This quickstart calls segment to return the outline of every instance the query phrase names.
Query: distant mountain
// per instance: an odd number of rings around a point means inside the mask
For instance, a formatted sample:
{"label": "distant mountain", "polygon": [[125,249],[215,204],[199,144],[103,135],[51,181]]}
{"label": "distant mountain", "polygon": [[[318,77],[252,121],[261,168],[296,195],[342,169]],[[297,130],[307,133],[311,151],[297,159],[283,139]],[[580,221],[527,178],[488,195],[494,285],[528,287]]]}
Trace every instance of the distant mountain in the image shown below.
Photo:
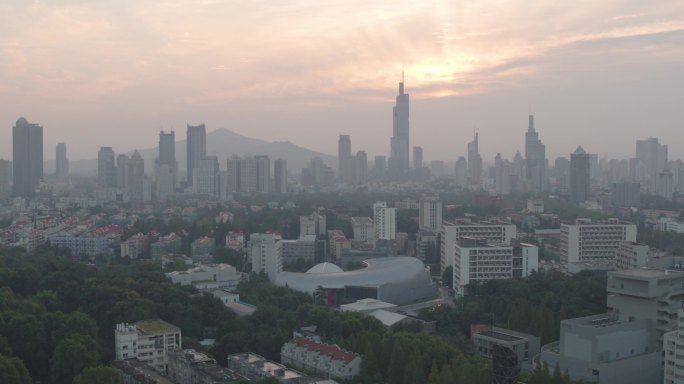
{"label": "distant mountain", "polygon": [[[225,169],[226,159],[232,156],[259,155],[267,155],[272,161],[279,158],[287,159],[288,171],[295,173],[300,172],[302,168],[306,166],[311,159],[318,157],[331,167],[335,167],[337,161],[336,157],[298,146],[288,141],[284,142],[272,142],[246,137],[226,129],[221,128],[207,133],[207,155],[218,157],[221,170]],[[70,161],[70,172],[77,174],[97,174],[97,159],[92,159]],[[186,140],[177,140],[180,138],[177,131],[176,142],[176,157],[181,174],[185,172],[186,164]],[[158,148],[138,149],[145,162],[146,173],[153,173],[154,161],[158,154]],[[45,162],[46,173],[53,173],[49,171],[54,169],[54,161]],[[134,151],[128,151],[127,155],[131,155]]]}

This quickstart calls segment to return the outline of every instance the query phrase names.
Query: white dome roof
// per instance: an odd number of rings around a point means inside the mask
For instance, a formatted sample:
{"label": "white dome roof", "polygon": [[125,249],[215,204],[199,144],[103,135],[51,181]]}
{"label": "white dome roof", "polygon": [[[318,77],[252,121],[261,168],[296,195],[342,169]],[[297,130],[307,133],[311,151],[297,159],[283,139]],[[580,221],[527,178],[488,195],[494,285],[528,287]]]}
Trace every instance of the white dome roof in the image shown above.
{"label": "white dome roof", "polygon": [[309,269],[306,273],[310,274],[333,273],[344,272],[340,267],[334,264],[328,262],[324,262],[316,265]]}

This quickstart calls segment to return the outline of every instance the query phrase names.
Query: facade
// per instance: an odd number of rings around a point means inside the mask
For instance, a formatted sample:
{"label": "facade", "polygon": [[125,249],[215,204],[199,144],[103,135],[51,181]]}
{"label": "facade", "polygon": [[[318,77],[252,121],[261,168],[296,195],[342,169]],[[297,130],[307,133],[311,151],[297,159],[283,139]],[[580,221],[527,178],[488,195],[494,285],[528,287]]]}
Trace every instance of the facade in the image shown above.
{"label": "facade", "polygon": [[648,255],[649,249],[648,245],[636,243],[636,242],[625,241],[619,243],[616,253],[616,267],[618,270],[635,269],[646,266],[648,262]]}
{"label": "facade", "polygon": [[274,182],[275,188],[274,192],[280,194],[287,193],[287,163],[285,159],[276,159],[274,162]]}
{"label": "facade", "polygon": [[609,313],[564,320],[560,323],[560,341],[543,346],[536,364],[545,364],[550,367],[559,366],[561,372],[567,372],[571,379],[604,384],[659,384],[663,382],[663,371],[661,354],[653,336],[653,321],[642,319],[629,321],[626,317]]}
{"label": "facade", "polygon": [[58,143],[56,147],[56,175],[58,183],[62,184],[66,184],[68,182],[69,174],[69,161],[67,157],[67,149],[65,143]]}
{"label": "facade", "polygon": [[158,200],[164,200],[168,197],[173,194],[175,189],[178,184],[178,164],[175,155],[175,132],[171,130],[168,134],[160,130],[159,137],[159,141],[158,156],[155,162],[155,170],[156,192]]}
{"label": "facade", "polygon": [[282,244],[274,234],[264,233],[254,233],[250,235],[249,246],[249,253],[252,265],[252,273],[258,273],[265,272],[272,282],[282,270]]}
{"label": "facade", "polygon": [[668,384],[684,384],[684,357],[681,353],[684,348],[684,310],[679,310],[677,317],[677,326],[675,330],[668,332],[664,335],[663,349],[664,357],[664,379],[663,383]]}
{"label": "facade", "polygon": [[465,287],[472,282],[481,282],[499,279],[523,278],[528,276],[539,268],[538,249],[535,245],[523,243],[516,245],[494,244],[488,243],[486,239],[464,237],[455,247],[455,254],[453,264],[453,288],[457,295],[463,296],[465,292]]}
{"label": "facade", "polygon": [[142,234],[143,233],[139,233],[132,236],[126,240],[122,242],[120,246],[121,252],[121,257],[128,257],[132,259],[137,259],[144,255],[148,242],[148,237]]}
{"label": "facade", "polygon": [[200,160],[206,157],[206,128],[204,124],[201,124],[194,126],[188,124],[187,126],[186,145],[187,164],[186,168],[188,185],[192,185],[194,178],[194,170],[199,167]]}
{"label": "facade", "polygon": [[271,193],[271,165],[269,157],[264,155],[255,156],[256,168],[256,189],[258,193]]}
{"label": "facade", "polygon": [[575,152],[571,154],[570,167],[570,200],[575,203],[580,203],[584,202],[589,198],[590,192],[590,171],[591,155],[587,154],[580,145]]}
{"label": "facade", "polygon": [[191,247],[191,256],[202,255],[208,255],[212,253],[215,247],[215,239],[207,237],[208,236],[204,236],[198,238],[192,242]]}
{"label": "facade", "polygon": [[315,260],[316,240],[316,236],[312,235],[304,235],[295,240],[282,240],[280,241],[282,248],[282,259],[283,263],[292,263],[296,262],[300,259],[308,263],[313,263]]}
{"label": "facade", "polygon": [[235,382],[239,382],[243,378],[229,370],[218,365],[216,360],[203,353],[190,349],[176,349],[168,351],[168,372],[167,376],[176,384],[226,384]]}
{"label": "facade", "polygon": [[473,141],[467,144],[468,152],[468,186],[472,188],[477,189],[481,188],[482,162],[482,158],[479,153],[479,136],[476,132]]}
{"label": "facade", "polygon": [[593,222],[589,219],[577,219],[575,224],[561,224],[560,243],[560,259],[562,263],[586,263],[600,265],[614,265],[619,242],[636,242],[637,228],[634,224],[616,219],[610,219],[604,222]]}
{"label": "facade", "polygon": [[326,344],[314,339],[295,336],[290,342],[285,343],[281,349],[281,362],[284,364],[292,365],[325,377],[330,377],[349,381],[360,374],[362,359],[360,355],[354,353],[343,349],[336,345]]}
{"label": "facade", "polygon": [[218,158],[215,156],[210,156],[199,159],[193,172],[193,187],[195,193],[213,197],[218,197],[218,179],[219,169]]}
{"label": "facade", "polygon": [[115,160],[115,155],[112,147],[101,147],[98,153],[98,181],[101,187],[110,188],[117,186],[117,172]]}
{"label": "facade", "polygon": [[226,264],[203,264],[196,267],[183,271],[175,271],[167,273],[165,277],[170,278],[173,284],[188,285],[192,285],[196,288],[202,290],[220,289],[233,290],[236,288],[241,279],[241,275],[233,266]]}
{"label": "facade", "polygon": [[608,272],[607,291],[607,308],[629,319],[654,321],[656,342],[659,350],[662,346],[663,335],[667,332],[677,329],[677,314],[684,301],[684,272],[641,268],[629,270]]}
{"label": "facade", "polygon": [[491,220],[472,221],[467,220],[455,220],[451,222],[445,222],[441,230],[440,271],[443,273],[446,268],[453,265],[453,259],[455,255],[455,247],[462,238],[466,237],[485,238],[489,243],[510,244],[512,239],[517,238],[517,229],[515,225],[505,221]]}
{"label": "facade", "polygon": [[305,216],[300,216],[300,230],[299,235],[300,237],[309,235],[313,235],[317,237],[322,236],[326,234],[326,216],[322,215],[317,212],[313,212],[311,215]]}
{"label": "facade", "polygon": [[109,239],[104,236],[82,236],[60,235],[48,237],[48,241],[51,246],[66,248],[74,255],[96,256],[101,255],[105,255],[109,253]]}
{"label": "facade", "polygon": [[360,185],[365,184],[368,180],[368,163],[366,151],[360,150],[356,154],[353,158],[353,180],[355,184]]}
{"label": "facade", "polygon": [[528,191],[538,193],[545,189],[546,180],[545,176],[546,168],[545,145],[539,139],[539,135],[534,126],[534,116],[530,114],[529,121],[528,130],[525,135],[525,166]]}
{"label": "facade", "polygon": [[375,230],[372,218],[366,217],[352,217],[351,221],[353,232],[353,240],[356,242],[361,242],[371,244],[375,244]]}
{"label": "facade", "polygon": [[396,103],[393,109],[393,133],[390,144],[390,156],[388,161],[389,175],[391,179],[398,180],[405,178],[407,175],[410,167],[409,158],[410,154],[409,133],[409,94],[404,93],[404,81],[402,72],[402,82],[399,83],[399,95],[396,96]]}
{"label": "facade", "polygon": [[340,135],[338,142],[338,178],[341,182],[346,183],[350,183],[352,178],[352,168],[351,145],[350,135]]}
{"label": "facade", "polygon": [[375,240],[395,240],[396,236],[396,209],[387,207],[386,202],[377,202],[373,204],[373,210],[374,216],[373,221],[375,229]]}
{"label": "facade", "polygon": [[473,325],[471,328],[471,340],[477,354],[492,361],[495,344],[501,346],[513,351],[517,358],[519,368],[531,366],[532,360],[536,355],[540,353],[541,341],[540,337],[529,334],[514,331],[490,325]]}
{"label": "facade", "polygon": [[12,184],[12,169],[13,165],[12,162],[4,159],[0,159],[0,195],[5,195],[10,192],[10,188]]}
{"label": "facade", "polygon": [[182,348],[182,343],[181,332],[179,328],[167,322],[157,319],[138,321],[134,324],[122,323],[116,325],[115,334],[115,356],[116,360],[121,360],[136,359],[147,364],[160,372],[166,372],[168,361],[168,351]]}
{"label": "facade", "polygon": [[640,190],[641,186],[639,182],[620,182],[618,183],[613,183],[612,185],[611,198],[613,206],[618,207],[639,207],[641,198]]}
{"label": "facade", "polygon": [[413,149],[413,169],[415,170],[419,170],[423,168],[423,150],[421,146],[414,146]]}
{"label": "facade", "polygon": [[13,141],[13,191],[15,196],[34,196],[36,187],[43,178],[43,127],[39,125],[30,123],[23,117],[18,119],[12,131]]}
{"label": "facade", "polygon": [[648,191],[652,194],[657,194],[658,174],[667,167],[668,159],[668,149],[667,145],[661,145],[657,138],[648,138],[648,139],[636,141],[636,159],[637,167],[641,168],[644,172],[636,172],[635,177],[636,181],[644,181]]}
{"label": "facade", "polygon": [[274,362],[254,353],[249,352],[245,353],[234,354],[227,357],[227,364],[228,368],[251,381],[256,381],[268,377],[274,377],[279,383],[292,384],[312,384],[317,383],[317,380],[313,380],[302,373],[288,368],[281,364]]}
{"label": "facade", "polygon": [[419,207],[419,229],[426,229],[435,232],[440,232],[442,224],[442,201],[437,196],[424,196],[420,198]]}
{"label": "facade", "polygon": [[144,161],[138,151],[136,150],[129,160],[128,163],[128,175],[127,192],[131,201],[137,201],[135,202],[145,201],[144,194],[144,182],[145,178],[144,169]]}

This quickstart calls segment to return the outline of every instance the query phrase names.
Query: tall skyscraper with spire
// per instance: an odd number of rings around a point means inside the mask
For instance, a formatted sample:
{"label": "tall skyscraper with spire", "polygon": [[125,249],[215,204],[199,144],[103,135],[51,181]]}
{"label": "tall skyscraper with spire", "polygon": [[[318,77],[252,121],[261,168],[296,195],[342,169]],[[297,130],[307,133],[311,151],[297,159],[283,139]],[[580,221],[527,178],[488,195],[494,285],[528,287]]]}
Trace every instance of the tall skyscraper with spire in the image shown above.
{"label": "tall skyscraper with spire", "polygon": [[391,139],[391,146],[390,157],[388,161],[389,175],[392,180],[399,180],[405,178],[408,174],[410,166],[409,161],[409,153],[410,149],[409,142],[409,94],[404,92],[404,75],[402,70],[402,80],[399,84],[399,93],[396,97],[396,103],[393,109],[393,135]]}
{"label": "tall skyscraper with spire", "polygon": [[43,127],[39,125],[30,123],[23,117],[18,119],[13,129],[13,186],[14,194],[18,196],[33,196],[38,185],[39,181],[43,179]]}
{"label": "tall skyscraper with spire", "polygon": [[540,192],[544,190],[545,186],[545,173],[546,169],[545,146],[539,139],[539,135],[534,126],[534,116],[529,114],[529,120],[528,129],[525,135],[525,173],[528,191],[533,192]]}

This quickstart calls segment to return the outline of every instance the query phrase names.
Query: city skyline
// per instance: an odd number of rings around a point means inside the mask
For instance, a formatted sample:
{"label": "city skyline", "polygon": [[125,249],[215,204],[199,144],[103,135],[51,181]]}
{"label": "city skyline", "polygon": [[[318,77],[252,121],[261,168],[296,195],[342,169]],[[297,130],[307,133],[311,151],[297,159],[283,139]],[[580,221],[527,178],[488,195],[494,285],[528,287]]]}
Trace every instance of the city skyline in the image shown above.
{"label": "city skyline", "polygon": [[[480,133],[482,157],[487,161],[500,152],[507,159],[524,146],[519,133],[524,132],[526,115],[535,114],[549,159],[570,154],[578,144],[607,157],[632,157],[635,139],[654,136],[671,145],[670,158],[684,158],[684,148],[675,146],[683,118],[676,99],[684,78],[678,47],[684,38],[684,5],[673,1],[652,4],[617,1],[601,7],[509,1],[495,6],[485,1],[460,6],[449,2],[344,3],[332,1],[323,6],[297,2],[282,5],[244,4],[229,13],[244,20],[234,25],[219,17],[229,5],[219,2],[95,2],[64,1],[52,4],[18,2],[0,5],[0,84],[0,120],[5,135],[19,116],[45,126],[45,148],[53,148],[59,141],[68,144],[71,160],[94,158],[100,145],[131,150],[153,146],[159,129],[182,131],[183,125],[204,122],[210,131],[220,128],[271,141],[288,141],[329,154],[336,154],[336,143],[310,134],[315,131],[331,135],[348,134],[370,155],[390,156],[387,139],[393,120],[388,113],[403,66],[405,70],[407,93],[412,94],[410,143],[423,147],[425,159],[453,160],[465,154],[460,144],[469,141],[474,129]],[[336,11],[356,6],[366,17],[341,19]],[[598,146],[591,143],[598,128],[617,137]],[[0,157],[9,158],[12,151],[6,140],[0,141]]]}

